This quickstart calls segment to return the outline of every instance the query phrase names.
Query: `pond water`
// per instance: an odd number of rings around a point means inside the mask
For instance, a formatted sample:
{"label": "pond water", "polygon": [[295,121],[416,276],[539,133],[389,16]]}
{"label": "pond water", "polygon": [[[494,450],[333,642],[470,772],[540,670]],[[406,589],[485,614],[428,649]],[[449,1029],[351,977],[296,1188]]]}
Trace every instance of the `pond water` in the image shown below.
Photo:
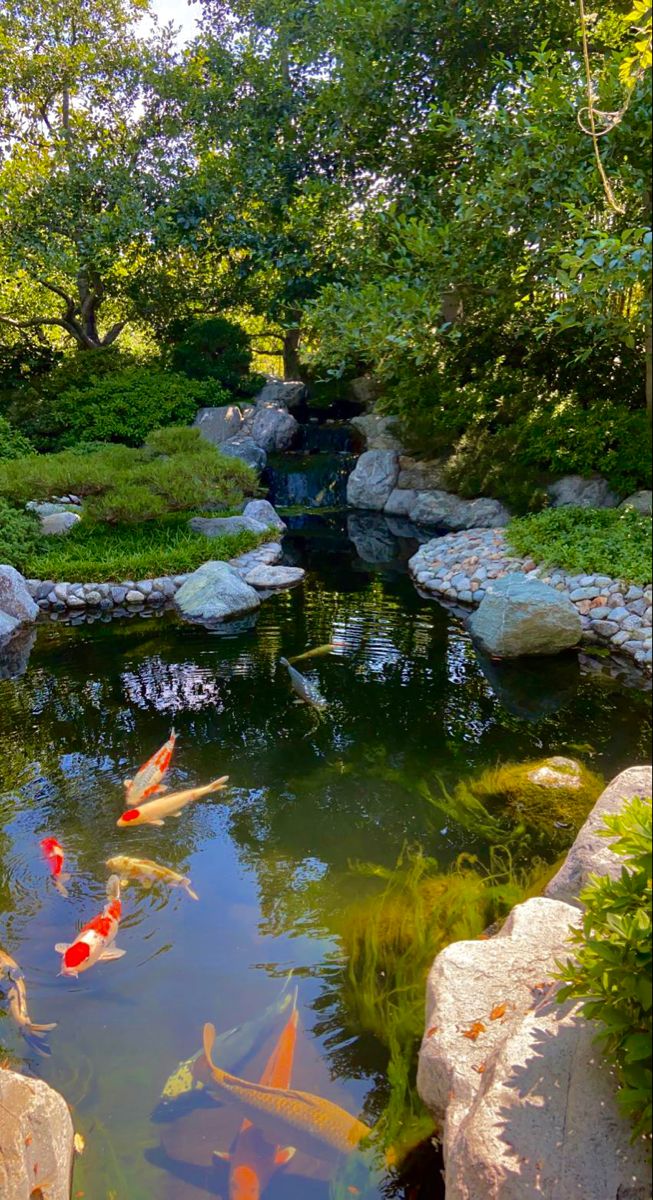
{"label": "pond water", "polygon": [[[481,665],[460,623],[438,605],[419,599],[402,568],[405,546],[385,566],[362,560],[336,520],[301,528],[285,539],[288,556],[308,567],[306,585],[265,602],[253,628],[212,632],[178,623],[174,616],[78,626],[43,624],[22,678],[0,682],[1,884],[6,909],[0,919],[0,944],[18,959],[26,975],[32,1018],[57,1024],[48,1058],[35,1055],[4,1018],[0,1023],[1,1046],[64,1093],[87,1147],[76,1168],[74,1195],[91,1200],[189,1200],[228,1195],[226,1168],[212,1161],[212,1151],[229,1149],[240,1125],[241,1113],[209,1101],[168,1121],[157,1106],[164,1083],[177,1064],[199,1050],[204,1021],[223,1031],[258,1017],[287,988],[298,987],[299,1026],[292,1085],[335,1101],[372,1126],[388,1099],[387,1051],[348,1011],[338,939],[329,929],[328,904],[315,899],[357,892],[354,861],[392,868],[406,844],[421,846],[445,867],[463,851],[484,852],[455,822],[437,821],[417,782],[440,779],[447,785],[492,763],[570,753],[608,776],[647,757],[650,698],[599,673],[583,674],[575,657],[533,666]],[[120,853],[153,858],[188,875],[200,898],[197,903],[181,890],[127,886],[118,944],[128,953],[119,961],[97,965],[77,980],[59,977],[54,943],[68,940],[104,903],[107,858]],[[173,722],[179,738],[168,780],[175,789],[230,775],[228,799],[204,799],[161,828],[115,828],[123,803],[123,782],[166,738]],[[356,1193],[329,1185],[333,1168],[300,1152],[264,1191],[269,1200],[322,1200]],[[335,643],[334,652],[299,664],[329,702],[321,719],[294,699],[279,659],[325,643]],[[67,900],[53,889],[38,841],[49,834],[60,838],[73,873]],[[254,1080],[260,1078],[269,1044],[242,1071]],[[381,1182],[366,1195],[387,1195]]]}

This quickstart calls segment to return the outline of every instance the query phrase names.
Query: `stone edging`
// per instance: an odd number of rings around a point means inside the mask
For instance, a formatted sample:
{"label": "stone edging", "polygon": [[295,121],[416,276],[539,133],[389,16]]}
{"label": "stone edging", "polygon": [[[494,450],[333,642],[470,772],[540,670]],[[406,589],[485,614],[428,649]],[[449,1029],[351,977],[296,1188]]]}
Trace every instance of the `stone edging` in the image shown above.
{"label": "stone edging", "polygon": [[409,563],[409,570],[419,591],[448,604],[476,607],[480,603],[492,581],[511,573],[522,573],[528,578],[537,578],[567,595],[581,615],[584,641],[606,644],[612,651],[628,656],[642,669],[650,673],[652,668],[652,588],[631,586],[605,575],[595,574],[573,575],[562,570],[549,570],[510,552],[503,530],[496,529],[474,529],[433,539],[420,547]]}

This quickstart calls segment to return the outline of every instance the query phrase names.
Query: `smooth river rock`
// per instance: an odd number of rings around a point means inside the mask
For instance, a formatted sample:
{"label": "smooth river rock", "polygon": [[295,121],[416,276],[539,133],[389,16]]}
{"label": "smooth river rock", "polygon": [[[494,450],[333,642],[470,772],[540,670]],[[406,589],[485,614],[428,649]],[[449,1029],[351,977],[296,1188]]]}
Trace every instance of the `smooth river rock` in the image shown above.
{"label": "smooth river rock", "polygon": [[260,607],[260,599],[256,591],[243,580],[239,572],[224,561],[208,561],[189,576],[176,592],[174,602],[181,614],[189,619],[201,621],[222,621],[248,613]]}
{"label": "smooth river rock", "polygon": [[398,475],[398,455],[394,450],[376,449],[364,452],[357,461],[356,465],[347,482],[347,501],[350,507],[381,511],[388,501],[395,486]]}
{"label": "smooth river rock", "polygon": [[264,499],[248,501],[243,511],[244,518],[255,520],[268,528],[272,527],[283,533],[288,528],[273,506],[270,502]]}
{"label": "smooth river rock", "polygon": [[279,566],[262,564],[252,568],[244,577],[245,581],[251,586],[263,590],[285,589],[301,582],[305,576],[305,572],[302,568],[283,565]]}
{"label": "smooth river rock", "polygon": [[15,619],[19,622],[30,622],[36,620],[39,610],[37,605],[29,593],[23,576],[10,565],[0,565],[0,611]]}
{"label": "smooth river rock", "polygon": [[476,613],[471,616],[469,624],[472,635],[486,653],[501,658],[514,658],[522,656],[554,654],[577,645],[581,641],[582,625],[580,615],[568,597],[550,586],[515,572],[491,583]]}
{"label": "smooth river rock", "polygon": [[70,1200],[73,1154],[73,1126],[68,1106],[63,1097],[42,1080],[28,1077],[0,1068],[0,1196],[5,1200]]}
{"label": "smooth river rock", "polygon": [[620,878],[623,860],[612,852],[609,840],[599,834],[605,815],[619,813],[633,796],[648,798],[653,794],[653,773],[650,766],[628,768],[614,779],[602,793],[585,823],[581,828],[562,867],[545,888],[545,896],[579,906],[579,894],[588,882],[590,874]]}
{"label": "smooth river rock", "polygon": [[634,509],[644,515],[652,516],[653,510],[653,492],[642,489],[629,496],[620,504],[619,508],[629,508]]}
{"label": "smooth river rock", "polygon": [[60,535],[68,533],[81,519],[79,515],[69,511],[52,513],[40,517],[40,522],[41,532],[45,535]]}
{"label": "smooth river rock", "polygon": [[585,478],[578,475],[568,475],[550,485],[547,489],[551,507],[612,508],[619,504],[619,499],[612,491],[604,478],[598,475],[591,478]]}

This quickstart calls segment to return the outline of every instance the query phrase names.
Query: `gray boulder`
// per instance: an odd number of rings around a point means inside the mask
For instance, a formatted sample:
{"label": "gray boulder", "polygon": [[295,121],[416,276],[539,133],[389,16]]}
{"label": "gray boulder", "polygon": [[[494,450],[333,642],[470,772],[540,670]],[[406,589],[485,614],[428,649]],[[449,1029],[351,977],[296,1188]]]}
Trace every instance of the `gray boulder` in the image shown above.
{"label": "gray boulder", "polygon": [[290,566],[281,566],[261,564],[250,569],[248,573],[244,575],[245,583],[260,590],[271,590],[288,588],[302,582],[305,576],[305,572],[302,568]]}
{"label": "gray boulder", "polygon": [[59,513],[68,513],[72,510],[70,503],[62,501],[53,502],[45,501],[29,501],[25,506],[26,510],[34,513],[41,518],[47,516]]}
{"label": "gray boulder", "polygon": [[391,493],[384,507],[384,511],[387,515],[396,516],[408,516],[415,504],[417,497],[417,492],[411,489],[402,489],[396,486]]}
{"label": "gray boulder", "polygon": [[291,410],[300,407],[307,396],[307,387],[302,381],[298,380],[289,381],[269,376],[267,381],[260,393],[255,397],[255,405],[260,406],[271,405]]}
{"label": "gray boulder", "polygon": [[494,528],[506,526],[511,518],[509,512],[498,500],[482,497],[472,500],[468,500],[443,490],[420,492],[409,515],[416,524],[441,528],[451,531],[458,531],[475,528]]}
{"label": "gray boulder", "polygon": [[239,407],[235,405],[226,405],[215,407],[205,407],[200,409],[193,423],[194,427],[198,428],[205,439],[214,445],[219,446],[237,435],[241,429],[243,417]]}
{"label": "gray boulder", "polygon": [[248,571],[263,565],[268,566],[278,563],[283,555],[282,544],[275,542],[267,542],[252,550],[230,560],[230,565],[244,575]]}
{"label": "gray boulder", "polygon": [[193,532],[200,533],[209,538],[240,533],[244,531],[262,533],[266,531],[268,527],[259,522],[243,515],[238,516],[206,518],[198,517],[191,518],[188,523],[189,527]]}
{"label": "gray boulder", "polygon": [[247,434],[240,434],[220,443],[220,452],[229,457],[239,458],[259,473],[265,469],[267,458],[266,452]]}
{"label": "gray boulder", "polygon": [[554,654],[577,645],[581,638],[582,626],[580,615],[567,596],[538,580],[528,579],[522,574],[514,573],[492,582],[476,612],[469,618],[471,634],[487,654],[501,658],[514,658],[522,656]]}
{"label": "gray boulder", "polygon": [[545,896],[574,905],[579,905],[579,894],[588,882],[590,873],[615,879],[620,877],[623,860],[612,852],[610,841],[599,834],[605,815],[619,813],[630,799],[636,796],[649,798],[653,793],[653,773],[650,766],[629,768],[614,779],[600,796],[585,823],[580,830],[561,868],[545,888]]}
{"label": "gray boulder", "polygon": [[299,424],[293,415],[285,408],[275,404],[258,404],[253,416],[248,423],[248,429],[254,442],[268,453],[273,452],[283,452],[290,449],[298,434]]}
{"label": "gray boulder", "polygon": [[389,521],[383,514],[374,512],[354,512],[347,515],[347,532],[360,559],[368,563],[390,563],[398,557],[399,547],[398,539],[394,536],[389,527]]}
{"label": "gray boulder", "polygon": [[0,610],[0,641],[9,638],[19,627],[20,623],[18,619]]}
{"label": "gray boulder", "polygon": [[618,506],[621,508],[631,508],[645,515],[651,516],[653,512],[653,493],[649,490],[639,490],[628,497]]}
{"label": "gray boulder", "polygon": [[611,490],[606,480],[598,475],[591,478],[585,478],[578,475],[568,475],[550,485],[547,489],[551,507],[612,508],[619,504],[619,499]]}
{"label": "gray boulder", "polygon": [[398,457],[395,451],[378,449],[364,452],[357,461],[356,465],[347,482],[347,502],[352,507],[379,511],[383,509],[395,487],[398,473]]}
{"label": "gray boulder", "polygon": [[30,622],[36,620],[38,613],[38,607],[30,595],[23,576],[10,565],[0,565],[0,611],[14,618],[19,622]]}
{"label": "gray boulder", "polygon": [[45,1197],[49,1200],[70,1200],[73,1158],[73,1126],[69,1110],[64,1098],[43,1081],[3,1069],[0,1073],[0,1108],[3,1115],[0,1121],[0,1195],[3,1200],[28,1200],[33,1197]]}
{"label": "gray boulder", "polygon": [[417,460],[402,454],[399,461],[399,473],[397,486],[400,488],[413,489],[418,492],[444,488],[446,481],[446,474],[447,458],[441,458],[430,460]]}
{"label": "gray boulder", "polygon": [[258,608],[261,603],[256,591],[244,581],[238,571],[229,564],[221,561],[208,561],[189,576],[176,592],[174,602],[179,612],[188,619],[205,622],[222,621],[249,613]]}
{"label": "gray boulder", "polygon": [[369,413],[352,418],[351,424],[361,435],[367,450],[392,450],[398,453],[403,449],[401,441],[398,435],[396,418],[373,413]]}
{"label": "gray boulder", "polygon": [[81,519],[78,514],[68,511],[56,512],[41,516],[40,520],[41,532],[45,535],[59,535],[68,533]]}
{"label": "gray boulder", "polygon": [[361,376],[351,380],[348,384],[348,390],[351,397],[354,401],[365,406],[370,406],[377,400],[381,393],[382,389],[380,383],[371,376]]}
{"label": "gray boulder", "polygon": [[267,528],[273,527],[283,533],[286,531],[287,527],[271,503],[264,499],[249,501],[243,511],[243,517],[257,521]]}
{"label": "gray boulder", "polygon": [[[30,655],[36,640],[36,627],[18,627],[14,635],[6,638],[0,633],[0,680],[19,678],[27,671]],[[7,618],[5,614],[0,613],[0,632],[2,629],[3,620],[13,622],[15,618]]]}
{"label": "gray boulder", "polygon": [[515,908],[498,935],[486,941],[458,942],[446,948],[435,960],[427,985],[427,1029],[420,1054],[417,1088],[439,1124],[444,1122],[443,1140],[448,1200],[604,1200],[648,1200],[648,1171],[644,1143],[631,1146],[629,1126],[617,1109],[614,1072],[593,1044],[597,1030],[580,1015],[578,1004],[558,1005],[554,1000],[556,963],[570,954],[569,933],[581,921],[578,909],[557,901],[537,897]]}

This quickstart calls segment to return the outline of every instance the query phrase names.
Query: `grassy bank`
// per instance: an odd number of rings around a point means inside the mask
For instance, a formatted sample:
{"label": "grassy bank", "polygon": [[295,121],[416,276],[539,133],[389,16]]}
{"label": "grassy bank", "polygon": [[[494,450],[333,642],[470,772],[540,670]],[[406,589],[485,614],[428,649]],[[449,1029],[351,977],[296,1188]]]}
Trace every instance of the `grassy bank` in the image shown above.
{"label": "grassy bank", "polygon": [[560,508],[513,520],[506,531],[509,545],[517,553],[547,566],[560,568],[575,574],[601,574],[633,584],[643,585],[652,582],[651,560],[653,547],[651,518],[629,509],[602,509]]}

